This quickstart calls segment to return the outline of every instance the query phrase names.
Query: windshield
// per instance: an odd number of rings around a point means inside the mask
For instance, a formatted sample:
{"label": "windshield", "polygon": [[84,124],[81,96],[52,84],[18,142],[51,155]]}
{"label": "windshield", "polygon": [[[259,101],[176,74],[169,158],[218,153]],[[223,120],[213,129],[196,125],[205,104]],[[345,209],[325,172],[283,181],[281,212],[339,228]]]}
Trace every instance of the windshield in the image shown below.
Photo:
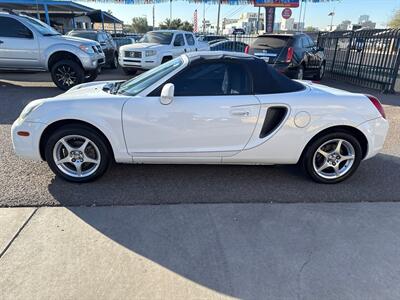
{"label": "windshield", "polygon": [[126,95],[130,96],[134,96],[138,94],[158,81],[168,74],[169,74],[179,68],[183,63],[182,59],[179,57],[150,70],[136,77],[121,84],[118,90],[118,94]]}
{"label": "windshield", "polygon": [[78,32],[77,31],[75,31],[70,32],[66,35],[71,36],[78,37],[92,40],[96,41],[97,39],[97,34],[94,32],[86,32],[82,31]]}
{"label": "windshield", "polygon": [[45,23],[37,19],[32,18],[27,16],[23,16],[26,21],[31,25],[38,31],[43,35],[49,36],[54,35],[61,35],[61,34],[51,27]]}
{"label": "windshield", "polygon": [[167,45],[171,43],[173,35],[173,33],[171,32],[148,32],[141,38],[139,42],[148,43],[152,43],[163,44]]}

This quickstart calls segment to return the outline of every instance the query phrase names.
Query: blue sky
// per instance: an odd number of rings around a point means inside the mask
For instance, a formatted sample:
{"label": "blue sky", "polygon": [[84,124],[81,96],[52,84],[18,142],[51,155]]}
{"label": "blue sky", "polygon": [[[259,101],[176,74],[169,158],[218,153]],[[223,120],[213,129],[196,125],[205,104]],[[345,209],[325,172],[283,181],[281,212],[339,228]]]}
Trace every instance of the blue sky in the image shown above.
{"label": "blue sky", "polygon": [[[400,0],[342,0],[328,3],[307,3],[306,16],[305,20],[306,26],[315,26],[323,29],[330,24],[330,17],[327,16],[329,12],[335,9],[336,14],[333,23],[336,24],[346,19],[357,22],[359,16],[365,14],[369,15],[372,21],[377,23],[377,27],[384,27],[396,8],[400,10]],[[110,9],[114,15],[127,23],[131,23],[131,18],[139,16],[147,16],[149,24],[152,25],[152,5],[131,5],[91,2],[87,3],[81,2],[85,5],[106,11]],[[183,20],[193,21],[193,11],[198,8],[198,19],[202,21],[203,15],[203,4],[193,4],[183,1],[175,1],[173,4],[172,14],[173,18],[180,18]],[[221,18],[237,18],[242,12],[257,12],[259,8],[255,8],[249,5],[236,5],[232,6],[226,5],[221,5]],[[169,3],[156,4],[155,13],[156,25],[169,17]],[[216,25],[217,15],[217,5],[206,5],[206,18]],[[298,20],[300,9],[293,9],[293,17]],[[277,9],[277,21],[280,20],[281,9]]]}

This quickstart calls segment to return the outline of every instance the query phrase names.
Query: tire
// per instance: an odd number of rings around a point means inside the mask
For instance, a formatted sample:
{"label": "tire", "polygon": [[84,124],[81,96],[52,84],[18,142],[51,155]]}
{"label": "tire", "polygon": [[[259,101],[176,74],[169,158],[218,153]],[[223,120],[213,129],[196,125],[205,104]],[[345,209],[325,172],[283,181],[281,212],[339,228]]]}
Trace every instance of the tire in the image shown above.
{"label": "tire", "polygon": [[52,66],[51,71],[52,80],[59,88],[63,90],[67,90],[76,85],[84,82],[85,78],[84,70],[77,62],[70,60],[62,60],[57,62]]}
{"label": "tire", "polygon": [[172,57],[168,56],[164,57],[162,59],[161,65],[162,64],[171,60],[172,60]]}
{"label": "tire", "polygon": [[322,63],[319,69],[318,68],[318,73],[315,75],[314,75],[313,79],[316,80],[320,81],[320,79],[321,81],[325,73],[325,63]]}
{"label": "tire", "polygon": [[122,68],[124,73],[127,75],[134,75],[136,74],[138,70],[133,68]]}
{"label": "tire", "polygon": [[115,69],[119,68],[118,67],[118,57],[117,53],[115,53],[111,62],[110,63],[110,68]]}
{"label": "tire", "polygon": [[[334,133],[329,133],[326,135],[317,139],[307,146],[303,155],[301,164],[306,173],[316,182],[321,183],[332,184],[341,182],[352,176],[359,166],[362,159],[362,149],[358,140],[352,135],[346,132],[336,132]],[[338,142],[341,141],[340,154],[337,150]]]}
{"label": "tire", "polygon": [[295,79],[302,80],[304,79],[304,69],[303,65],[300,65],[298,68],[297,72],[296,77]]}
{"label": "tire", "polygon": [[99,72],[98,72],[97,68],[96,70],[90,72],[86,74],[85,79],[84,81],[86,82],[90,82],[94,81],[97,77]]}
{"label": "tire", "polygon": [[[47,140],[45,146],[45,158],[51,170],[58,176],[70,182],[82,183],[92,181],[103,175],[107,170],[111,160],[111,153],[104,138],[94,130],[87,126],[81,125],[66,125],[56,130]],[[86,140],[88,145],[83,145]],[[57,165],[56,161],[60,162]],[[80,168],[81,172],[78,171]]]}

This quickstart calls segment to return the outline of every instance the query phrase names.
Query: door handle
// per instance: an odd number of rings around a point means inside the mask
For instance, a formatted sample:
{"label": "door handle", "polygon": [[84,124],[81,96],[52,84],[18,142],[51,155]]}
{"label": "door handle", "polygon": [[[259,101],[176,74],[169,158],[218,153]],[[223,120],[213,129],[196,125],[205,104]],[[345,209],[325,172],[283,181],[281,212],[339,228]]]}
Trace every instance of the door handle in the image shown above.
{"label": "door handle", "polygon": [[231,115],[236,116],[249,116],[250,114],[250,112],[249,111],[237,110],[233,110],[232,112],[231,110]]}

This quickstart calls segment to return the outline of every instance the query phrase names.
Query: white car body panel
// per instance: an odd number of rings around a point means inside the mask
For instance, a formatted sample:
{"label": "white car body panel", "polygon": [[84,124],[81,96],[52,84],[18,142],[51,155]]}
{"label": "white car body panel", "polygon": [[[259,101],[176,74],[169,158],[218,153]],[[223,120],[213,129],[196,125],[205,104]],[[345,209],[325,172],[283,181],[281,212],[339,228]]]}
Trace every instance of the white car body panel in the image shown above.
{"label": "white car body panel", "polygon": [[[368,149],[365,159],[376,155],[382,148],[388,129],[388,123],[380,114],[366,96],[347,92],[302,81],[305,86],[304,90],[297,92],[263,95],[195,97],[175,97],[170,105],[161,104],[158,97],[147,97],[147,94],[187,65],[188,59],[183,56],[183,66],[135,96],[112,95],[102,90],[105,82],[96,82],[79,85],[59,96],[48,99],[37,100],[28,105],[42,104],[32,111],[26,119],[19,118],[13,125],[12,130],[13,145],[17,154],[28,159],[41,160],[39,141],[45,129],[55,122],[65,120],[77,120],[91,124],[104,134],[113,149],[115,160],[122,163],[174,163],[245,164],[296,164],[308,142],[319,133],[325,129],[336,126],[348,126],[359,129],[368,140]],[[259,137],[268,108],[273,106],[282,106],[287,108],[288,113],[279,127],[263,138]],[[33,132],[28,138],[16,135],[19,130]]]}

